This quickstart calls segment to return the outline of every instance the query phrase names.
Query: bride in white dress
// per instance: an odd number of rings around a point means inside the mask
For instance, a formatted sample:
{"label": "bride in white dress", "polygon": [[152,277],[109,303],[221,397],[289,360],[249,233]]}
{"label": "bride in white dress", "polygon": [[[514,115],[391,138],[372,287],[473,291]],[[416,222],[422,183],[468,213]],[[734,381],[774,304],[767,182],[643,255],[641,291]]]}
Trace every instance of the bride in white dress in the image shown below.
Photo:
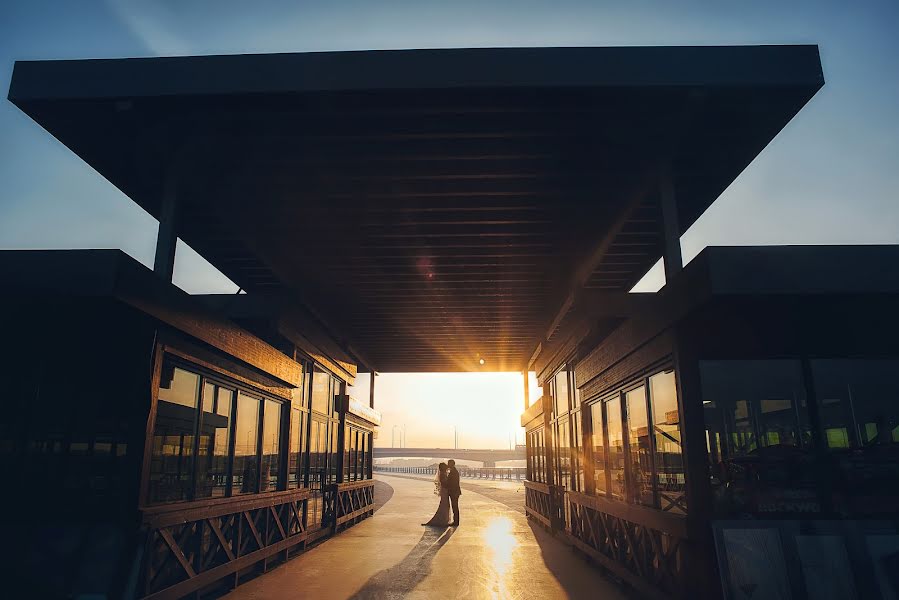
{"label": "bride in white dress", "polygon": [[425,526],[444,527],[449,526],[450,520],[450,505],[447,484],[447,476],[448,466],[444,463],[440,463],[435,478],[435,492],[440,498],[439,504],[433,517],[428,522],[421,524]]}

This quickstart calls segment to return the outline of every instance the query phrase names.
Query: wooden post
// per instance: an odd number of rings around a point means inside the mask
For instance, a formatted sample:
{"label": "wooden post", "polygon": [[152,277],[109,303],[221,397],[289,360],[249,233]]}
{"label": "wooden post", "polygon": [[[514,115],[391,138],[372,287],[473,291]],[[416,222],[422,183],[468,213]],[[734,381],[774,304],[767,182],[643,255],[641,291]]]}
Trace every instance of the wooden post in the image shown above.
{"label": "wooden post", "polygon": [[669,171],[665,171],[661,176],[659,190],[663,225],[664,247],[664,265],[666,281],[666,285],[672,282],[675,277],[683,268],[683,262],[680,241],[680,234],[675,187]]}
{"label": "wooden post", "polygon": [[370,374],[370,408],[374,408],[375,388],[375,381],[377,373],[373,369]]}
{"label": "wooden post", "polygon": [[527,369],[523,370],[524,392],[524,410],[528,409],[530,405],[529,398],[529,373]]}
{"label": "wooden post", "polygon": [[340,400],[337,439],[337,472],[336,483],[344,483],[345,438],[346,418],[348,407],[347,386],[346,382],[341,381],[339,387],[339,396]]}
{"label": "wooden post", "polygon": [[177,239],[177,200],[173,173],[168,173],[165,178],[161,202],[159,222],[153,271],[162,279],[167,282],[171,282],[173,277]]}
{"label": "wooden post", "polygon": [[554,434],[552,426],[552,400],[549,393],[550,386],[547,382],[543,387],[543,394],[542,398],[543,404],[544,435],[545,449],[545,461],[544,470],[545,481],[547,485],[555,485],[554,476],[555,472],[554,465]]}
{"label": "wooden post", "polygon": [[687,509],[687,534],[689,542],[686,549],[687,563],[694,565],[696,575],[690,579],[689,597],[698,597],[716,599],[722,597],[713,535],[710,522],[713,517],[713,503],[709,473],[698,354],[691,341],[691,330],[678,328],[674,332],[674,357],[678,405],[686,483]]}

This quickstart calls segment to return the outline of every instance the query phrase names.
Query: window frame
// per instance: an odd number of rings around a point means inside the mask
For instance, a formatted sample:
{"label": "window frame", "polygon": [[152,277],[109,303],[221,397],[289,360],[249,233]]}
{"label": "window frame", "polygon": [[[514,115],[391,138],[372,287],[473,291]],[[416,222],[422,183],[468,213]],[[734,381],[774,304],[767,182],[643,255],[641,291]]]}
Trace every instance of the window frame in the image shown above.
{"label": "window frame", "polygon": [[[587,412],[583,421],[585,428],[589,422],[589,432],[585,429],[584,435],[590,437],[589,468],[585,469],[585,476],[590,478],[590,493],[595,496],[663,512],[661,508],[656,441],[653,428],[653,404],[651,379],[660,373],[673,372],[675,379],[675,390],[678,414],[682,414],[682,406],[683,400],[677,390],[677,369],[670,363],[663,363],[643,371],[639,376],[631,378],[602,394],[597,395],[583,402],[582,406],[586,407]],[[648,451],[651,474],[652,504],[637,502],[634,478],[634,469],[631,450],[630,429],[631,417],[626,395],[642,387],[644,391],[646,418],[647,416]],[[617,400],[619,404],[620,420],[619,426],[622,436],[622,451],[624,455],[624,492],[620,497],[613,493],[610,455],[609,414],[608,403]],[[596,457],[593,447],[594,423],[592,411],[597,409],[601,410],[602,430],[602,443],[604,454],[602,467],[605,479],[605,490],[600,490],[596,485],[595,477],[596,467]],[[682,419],[679,418],[680,436],[683,441]],[[682,513],[670,513],[684,518],[688,513],[687,509]]]}
{"label": "window frame", "polygon": [[[256,491],[241,495],[245,496],[287,490],[286,467],[289,443],[285,444],[285,425],[289,431],[289,423],[285,424],[285,407],[291,407],[290,401],[265,392],[208,368],[177,353],[160,348],[159,370],[163,369],[167,363],[182,370],[197,376],[199,380],[196,399],[194,433],[195,440],[192,456],[193,463],[191,468],[190,485],[186,499],[181,500],[156,502],[150,500],[149,465],[152,458],[153,439],[148,440],[149,453],[145,461],[142,477],[146,482],[141,499],[141,506],[157,506],[183,504],[236,497],[233,490],[233,477],[238,397],[242,393],[259,401],[260,405],[257,421],[256,459],[258,468],[261,464],[261,452],[265,405],[267,400],[275,402],[281,412],[279,435],[279,484],[277,489],[261,492],[261,477],[257,477]],[[228,476],[224,495],[220,497],[197,497],[200,436],[203,420],[203,394],[207,382],[217,388],[224,388],[232,392],[229,428],[229,442],[227,472]],[[155,438],[155,424],[158,412],[158,398],[161,381],[157,381],[154,396],[153,416],[154,430],[151,435]],[[290,413],[286,412],[288,422]]]}

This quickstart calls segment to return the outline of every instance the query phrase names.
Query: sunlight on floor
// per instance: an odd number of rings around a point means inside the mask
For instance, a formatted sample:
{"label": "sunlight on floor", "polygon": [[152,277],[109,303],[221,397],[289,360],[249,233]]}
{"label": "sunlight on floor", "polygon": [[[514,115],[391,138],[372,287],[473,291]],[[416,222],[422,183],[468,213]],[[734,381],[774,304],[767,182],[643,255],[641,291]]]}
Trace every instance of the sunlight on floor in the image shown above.
{"label": "sunlight on floor", "polygon": [[494,517],[485,529],[483,535],[487,557],[487,562],[495,576],[491,592],[494,598],[508,598],[508,588],[506,580],[506,576],[513,563],[513,553],[518,545],[518,540],[512,531],[513,525],[511,520],[506,517]]}

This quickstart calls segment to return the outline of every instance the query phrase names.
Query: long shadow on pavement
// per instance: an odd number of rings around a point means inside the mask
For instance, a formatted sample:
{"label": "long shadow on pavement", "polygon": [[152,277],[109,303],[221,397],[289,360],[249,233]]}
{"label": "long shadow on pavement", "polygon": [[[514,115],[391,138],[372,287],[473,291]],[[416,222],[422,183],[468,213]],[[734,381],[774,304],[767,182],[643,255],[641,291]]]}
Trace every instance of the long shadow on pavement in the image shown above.
{"label": "long shadow on pavement", "polygon": [[372,576],[350,599],[355,600],[366,600],[402,598],[414,590],[431,572],[431,563],[442,546],[448,541],[455,531],[451,526],[444,529],[428,527],[415,547],[397,564],[381,571]]}
{"label": "long shadow on pavement", "polygon": [[[540,549],[543,560],[546,566],[566,592],[569,598],[584,598],[593,597],[611,600],[635,600],[640,597],[594,565],[590,565],[586,557],[577,553],[567,545],[556,539],[541,526],[529,520],[529,526]],[[596,570],[585,578],[583,573]]]}

